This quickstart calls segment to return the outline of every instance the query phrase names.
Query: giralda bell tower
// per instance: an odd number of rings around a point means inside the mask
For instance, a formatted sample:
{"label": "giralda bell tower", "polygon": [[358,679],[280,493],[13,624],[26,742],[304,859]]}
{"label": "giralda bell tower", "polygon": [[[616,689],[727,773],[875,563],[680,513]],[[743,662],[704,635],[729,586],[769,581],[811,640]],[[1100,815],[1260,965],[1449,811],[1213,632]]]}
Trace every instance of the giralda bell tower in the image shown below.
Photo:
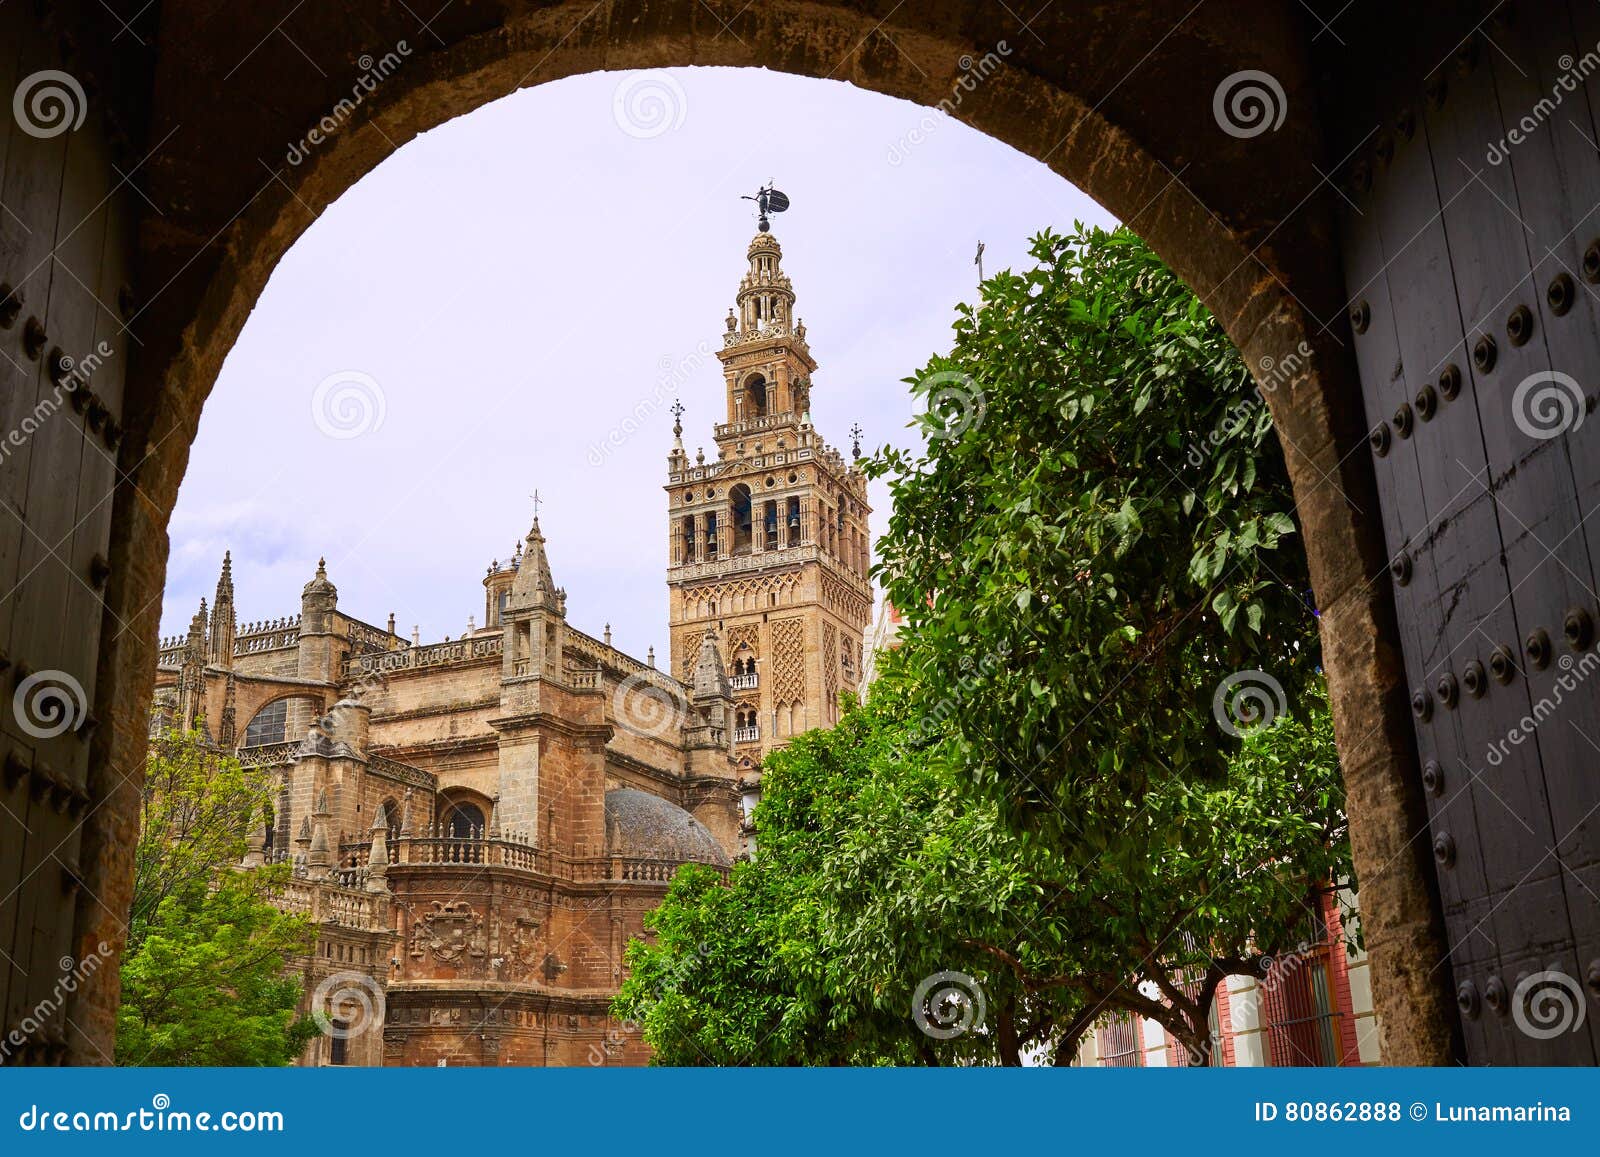
{"label": "giralda bell tower", "polygon": [[669,556],[672,674],[689,682],[707,630],[715,632],[735,696],[735,754],[757,764],[766,752],[804,730],[837,722],[840,693],[855,694],[861,674],[862,642],[871,615],[866,477],[818,434],[811,422],[810,401],[816,364],[794,310],[795,296],[767,215],[787,207],[787,198],[768,187],[759,194],[760,220],[719,353],[725,380],[726,421],[713,427],[716,459],[708,462],[702,449],[692,463],[682,444],[681,406],[668,460]]}

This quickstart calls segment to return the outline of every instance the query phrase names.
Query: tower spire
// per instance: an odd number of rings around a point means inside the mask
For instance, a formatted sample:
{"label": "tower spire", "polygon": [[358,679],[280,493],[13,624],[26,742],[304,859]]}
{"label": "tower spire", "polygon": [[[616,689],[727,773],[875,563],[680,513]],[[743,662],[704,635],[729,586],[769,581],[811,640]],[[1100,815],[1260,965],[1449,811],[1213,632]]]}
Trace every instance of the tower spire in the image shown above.
{"label": "tower spire", "polygon": [[754,765],[776,741],[838,720],[840,693],[857,691],[861,642],[872,616],[868,485],[859,465],[864,431],[856,425],[847,443],[858,462],[828,446],[811,422],[811,386],[817,366],[795,312],[795,292],[782,264],[783,250],[767,217],[788,207],[770,186],[757,195],[762,221],[746,252],[747,263],[718,356],[723,371],[727,416],[712,429],[716,451],[709,457],[670,454],[667,483],[670,655],[662,666],[700,692],[731,690],[729,734],[739,757]]}
{"label": "tower spire", "polygon": [[[536,509],[532,524],[523,544],[523,549],[511,589],[510,605],[517,608],[546,607],[561,615],[565,614],[565,591],[555,586],[545,547],[545,538],[540,527]],[[535,497],[536,508],[540,500]]]}
{"label": "tower spire", "polygon": [[208,644],[208,659],[211,664],[231,670],[237,627],[233,580],[231,569],[231,551],[225,551],[210,618],[210,628]]}

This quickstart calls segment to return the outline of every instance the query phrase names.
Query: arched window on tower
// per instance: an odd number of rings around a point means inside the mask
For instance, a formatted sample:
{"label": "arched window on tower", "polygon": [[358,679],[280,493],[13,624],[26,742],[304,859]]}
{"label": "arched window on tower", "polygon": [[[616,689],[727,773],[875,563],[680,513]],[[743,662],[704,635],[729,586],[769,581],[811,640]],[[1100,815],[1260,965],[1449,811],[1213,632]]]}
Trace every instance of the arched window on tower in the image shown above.
{"label": "arched window on tower", "polygon": [[733,531],[733,549],[736,554],[749,551],[752,541],[752,502],[750,488],[741,482],[733,487],[730,495],[732,507]]}
{"label": "arched window on tower", "polygon": [[763,523],[764,545],[765,550],[777,550],[779,545],[778,536],[778,503],[774,500],[770,500],[764,503]]}
{"label": "arched window on tower", "polygon": [[768,385],[763,375],[757,372],[746,379],[744,386],[744,418],[764,417],[768,411]]}
{"label": "arched window on tower", "polygon": [[791,496],[787,501],[788,541],[792,546],[802,541],[802,527],[800,509],[800,498]]}
{"label": "arched window on tower", "polygon": [[694,525],[694,519],[692,515],[687,515],[682,518],[681,527],[682,538],[680,546],[681,554],[680,561],[685,564],[695,562]]}

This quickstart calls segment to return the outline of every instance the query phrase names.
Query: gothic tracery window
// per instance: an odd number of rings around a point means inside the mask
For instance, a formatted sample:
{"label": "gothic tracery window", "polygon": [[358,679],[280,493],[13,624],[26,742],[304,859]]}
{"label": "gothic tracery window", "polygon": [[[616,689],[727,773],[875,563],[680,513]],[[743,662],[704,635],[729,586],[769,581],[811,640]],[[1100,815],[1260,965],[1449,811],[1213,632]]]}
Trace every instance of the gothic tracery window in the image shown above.
{"label": "gothic tracery window", "polygon": [[288,700],[279,700],[263,707],[251,720],[247,726],[241,746],[246,747],[285,742],[286,738],[288,704]]}

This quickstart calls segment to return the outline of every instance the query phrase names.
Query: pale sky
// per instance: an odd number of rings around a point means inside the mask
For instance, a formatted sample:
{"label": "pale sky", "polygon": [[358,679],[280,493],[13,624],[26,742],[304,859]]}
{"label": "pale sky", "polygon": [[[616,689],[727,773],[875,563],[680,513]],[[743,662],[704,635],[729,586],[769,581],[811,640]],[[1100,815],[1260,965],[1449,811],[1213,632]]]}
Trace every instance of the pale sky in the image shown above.
{"label": "pale sky", "polygon": [[[715,455],[710,426],[725,419],[720,366],[714,356],[756,226],[753,205],[738,198],[771,179],[793,205],[773,221],[815,358],[812,415],[822,437],[848,454],[851,423],[861,423],[866,447],[914,442],[906,377],[950,344],[955,305],[975,298],[974,248],[985,242],[984,272],[1027,265],[1027,239],[1046,224],[1064,232],[1076,219],[1112,225],[1103,209],[1035,161],[943,114],[844,84],[743,68],[588,74],[520,91],[411,141],[329,207],[280,262],[225,365],[205,411],[174,515],[162,636],[183,633],[201,597],[211,598],[224,549],[232,549],[240,620],[298,613],[300,589],[325,554],[342,610],[382,627],[392,611],[400,633],[432,643],[482,621],[484,569],[528,532],[536,487],[553,573],[567,591],[570,622],[642,658],[650,644],[666,666],[666,470],[673,396],[683,399],[686,448]],[[874,535],[887,525],[887,491],[874,485]]]}

